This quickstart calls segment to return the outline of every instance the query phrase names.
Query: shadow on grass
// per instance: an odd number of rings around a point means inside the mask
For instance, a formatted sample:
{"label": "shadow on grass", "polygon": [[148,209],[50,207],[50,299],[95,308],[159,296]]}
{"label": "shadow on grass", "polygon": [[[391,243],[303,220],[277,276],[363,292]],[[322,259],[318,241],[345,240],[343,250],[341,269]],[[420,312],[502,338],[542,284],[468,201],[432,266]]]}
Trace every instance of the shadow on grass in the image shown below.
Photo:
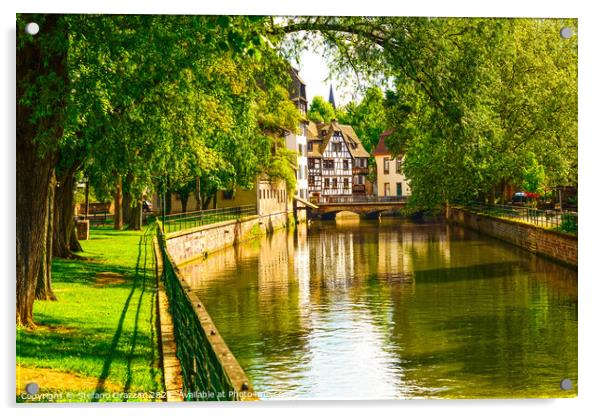
{"label": "shadow on grass", "polygon": [[[126,379],[124,389],[125,394],[131,389],[132,373],[132,362],[137,344],[140,313],[142,302],[146,288],[147,247],[148,231],[139,239],[138,252],[132,288],[127,298],[119,320],[118,325],[105,360],[101,374],[99,377],[94,396],[92,401],[98,401],[99,394],[104,391],[106,380],[109,375],[110,369],[116,354],[118,345],[122,334],[125,319],[133,296],[138,286],[141,285],[141,289],[134,322],[134,328],[131,334],[131,345],[127,360]],[[123,401],[127,400],[124,395]]]}
{"label": "shadow on grass", "polygon": [[[159,370],[156,366],[156,345],[154,308],[156,292],[151,280],[155,275],[146,268],[153,268],[152,259],[147,251],[152,234],[148,228],[146,233],[139,237],[135,267],[115,265],[115,257],[112,262],[56,259],[53,265],[53,277],[55,282],[67,283],[59,288],[70,293],[69,301],[62,304],[56,303],[54,308],[41,307],[36,313],[36,321],[42,325],[37,331],[19,330],[17,349],[18,363],[31,367],[44,367],[92,376],[96,373],[97,381],[90,400],[98,401],[107,384],[121,385],[126,393],[135,387],[147,391],[160,391]],[[119,273],[125,279],[112,282],[104,287],[92,286],[100,272]],[[114,296],[124,302],[121,307],[105,302]],[[150,324],[141,329],[146,319],[147,315]],[[86,308],[86,303],[90,300],[95,304]],[[112,324],[116,318],[117,325]]]}

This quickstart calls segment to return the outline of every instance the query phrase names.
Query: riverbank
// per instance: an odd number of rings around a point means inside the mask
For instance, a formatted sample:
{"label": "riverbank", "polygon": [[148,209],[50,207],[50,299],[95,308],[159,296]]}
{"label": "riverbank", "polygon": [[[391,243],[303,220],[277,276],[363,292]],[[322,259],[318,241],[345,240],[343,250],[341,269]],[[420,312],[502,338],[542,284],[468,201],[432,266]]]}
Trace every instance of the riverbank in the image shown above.
{"label": "riverbank", "polygon": [[466,227],[517,246],[528,251],[574,268],[578,268],[578,240],[577,236],[554,230],[543,228],[533,224],[495,217],[459,208],[449,208],[447,220],[451,223]]}
{"label": "riverbank", "polygon": [[16,357],[17,369],[17,401],[39,402],[21,396],[27,383],[35,382],[40,386],[39,394],[46,395],[42,401],[109,401],[133,401],[160,400],[163,388],[158,349],[156,318],[156,286],[151,241],[144,231],[118,231],[108,228],[93,228],[90,233],[90,240],[81,242],[85,258],[81,260],[54,259],[52,267],[53,289],[59,301],[36,301],[34,305],[34,317],[37,329],[18,329]]}

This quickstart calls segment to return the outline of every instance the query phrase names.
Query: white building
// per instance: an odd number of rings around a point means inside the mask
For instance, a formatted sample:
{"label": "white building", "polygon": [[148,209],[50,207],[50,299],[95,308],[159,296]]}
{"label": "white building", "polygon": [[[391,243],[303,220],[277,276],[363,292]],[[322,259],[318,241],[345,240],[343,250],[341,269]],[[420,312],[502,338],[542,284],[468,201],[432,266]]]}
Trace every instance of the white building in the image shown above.
{"label": "white building", "polygon": [[303,120],[301,123],[298,134],[290,133],[285,136],[287,149],[297,152],[297,171],[296,169],[297,185],[296,196],[303,199],[308,199],[308,176],[307,153],[307,138],[306,134],[307,130],[308,122],[305,118],[307,111],[306,86],[298,74],[298,70],[291,68],[292,87],[290,93],[291,98],[303,116]]}

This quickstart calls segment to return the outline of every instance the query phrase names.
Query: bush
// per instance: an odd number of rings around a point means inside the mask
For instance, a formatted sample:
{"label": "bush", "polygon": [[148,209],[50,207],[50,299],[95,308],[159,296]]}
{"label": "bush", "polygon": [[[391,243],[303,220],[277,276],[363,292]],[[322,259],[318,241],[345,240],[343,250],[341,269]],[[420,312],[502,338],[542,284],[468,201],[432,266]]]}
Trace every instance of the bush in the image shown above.
{"label": "bush", "polygon": [[578,223],[575,216],[570,214],[563,214],[561,218],[561,223],[559,227],[557,227],[557,230],[564,232],[573,234],[577,234],[578,230]]}

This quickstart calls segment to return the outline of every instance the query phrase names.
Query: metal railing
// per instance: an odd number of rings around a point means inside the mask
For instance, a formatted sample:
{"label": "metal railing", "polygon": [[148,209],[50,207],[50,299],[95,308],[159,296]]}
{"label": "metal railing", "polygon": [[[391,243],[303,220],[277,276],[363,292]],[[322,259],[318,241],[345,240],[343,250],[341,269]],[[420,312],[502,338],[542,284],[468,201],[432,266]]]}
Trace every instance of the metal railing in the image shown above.
{"label": "metal railing", "polygon": [[165,238],[160,223],[157,228],[157,240],[163,281],[169,301],[169,311],[172,316],[174,335],[177,346],[176,353],[180,363],[183,381],[183,398],[187,401],[205,401],[257,400],[257,398],[247,376],[219,333],[211,318],[198,297],[182,276],[167,250]]}
{"label": "metal railing", "polygon": [[363,195],[344,195],[342,196],[321,196],[317,199],[318,204],[343,204],[366,203],[376,203],[407,202],[407,196],[385,196]]}
{"label": "metal railing", "polygon": [[[175,214],[167,215],[164,218],[164,222],[163,227],[165,232],[168,233],[220,222],[224,221],[240,219],[247,216],[256,215],[257,211],[256,205],[247,205],[234,207],[214,209]],[[158,219],[162,219],[159,215]]]}
{"label": "metal railing", "polygon": [[474,212],[521,222],[529,223],[544,228],[553,229],[573,234],[577,234],[578,222],[578,213],[555,210],[544,210],[533,208],[527,206],[505,205],[492,205],[474,202],[463,204],[453,204],[456,206]]}

